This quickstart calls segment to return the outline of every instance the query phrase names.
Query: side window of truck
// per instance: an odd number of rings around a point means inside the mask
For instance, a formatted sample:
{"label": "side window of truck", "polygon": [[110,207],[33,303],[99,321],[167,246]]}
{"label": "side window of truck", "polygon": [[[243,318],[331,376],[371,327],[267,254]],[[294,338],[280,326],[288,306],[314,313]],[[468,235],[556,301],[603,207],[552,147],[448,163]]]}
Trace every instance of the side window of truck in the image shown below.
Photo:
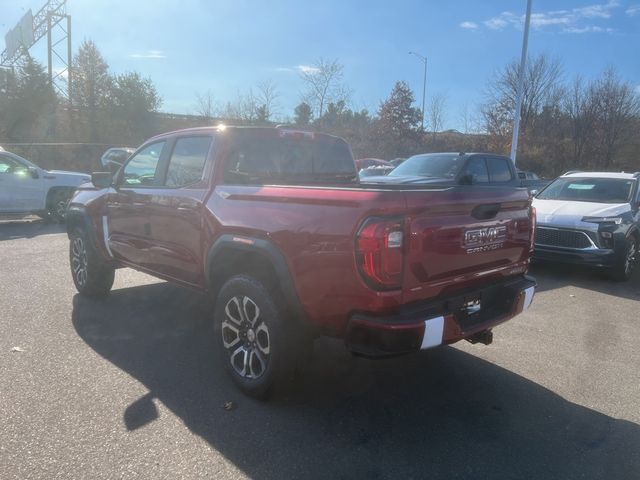
{"label": "side window of truck", "polygon": [[509,163],[511,160],[505,158],[489,157],[487,159],[487,164],[489,172],[489,178],[492,183],[497,183],[508,182],[512,180],[512,174]]}
{"label": "side window of truck", "polygon": [[124,186],[134,186],[138,187],[151,186],[158,186],[158,175],[157,175],[159,161],[166,142],[161,141],[149,145],[141,150],[130,159],[125,166],[121,177],[119,183]]}
{"label": "side window of truck", "polygon": [[484,158],[480,157],[472,157],[468,162],[465,170],[466,174],[470,174],[474,176],[474,183],[486,183],[489,181],[489,177],[486,164]]}
{"label": "side window of truck", "polygon": [[165,185],[171,187],[181,187],[190,185],[199,182],[202,178],[206,161],[212,141],[212,137],[208,136],[194,136],[179,138],[176,142],[169,161]]}
{"label": "side window of truck", "polygon": [[14,173],[19,170],[21,166],[19,163],[5,155],[0,155],[0,173]]}

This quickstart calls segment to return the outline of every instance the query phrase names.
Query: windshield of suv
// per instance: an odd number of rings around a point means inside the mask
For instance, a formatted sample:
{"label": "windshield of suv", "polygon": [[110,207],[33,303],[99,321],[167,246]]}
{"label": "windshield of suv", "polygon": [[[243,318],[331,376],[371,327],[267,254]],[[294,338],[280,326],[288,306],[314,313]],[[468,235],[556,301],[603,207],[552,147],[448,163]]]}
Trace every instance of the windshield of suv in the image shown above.
{"label": "windshield of suv", "polygon": [[465,161],[465,157],[455,154],[424,154],[414,156],[409,158],[388,174],[391,176],[418,176],[444,178],[454,178],[459,172],[463,166]]}
{"label": "windshield of suv", "polygon": [[625,203],[630,201],[634,180],[628,179],[606,178],[573,178],[558,178],[539,194],[536,198],[548,200],[558,200],[603,203]]}

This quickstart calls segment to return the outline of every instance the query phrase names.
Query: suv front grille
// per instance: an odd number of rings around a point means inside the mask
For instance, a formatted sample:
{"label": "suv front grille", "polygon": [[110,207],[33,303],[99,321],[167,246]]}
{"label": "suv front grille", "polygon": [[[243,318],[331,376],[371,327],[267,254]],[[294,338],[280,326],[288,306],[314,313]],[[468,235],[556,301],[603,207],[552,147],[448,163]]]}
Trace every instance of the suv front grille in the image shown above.
{"label": "suv front grille", "polygon": [[540,227],[536,227],[536,235],[535,244],[538,245],[554,246],[567,248],[582,249],[593,247],[593,244],[587,234],[581,231],[567,230]]}

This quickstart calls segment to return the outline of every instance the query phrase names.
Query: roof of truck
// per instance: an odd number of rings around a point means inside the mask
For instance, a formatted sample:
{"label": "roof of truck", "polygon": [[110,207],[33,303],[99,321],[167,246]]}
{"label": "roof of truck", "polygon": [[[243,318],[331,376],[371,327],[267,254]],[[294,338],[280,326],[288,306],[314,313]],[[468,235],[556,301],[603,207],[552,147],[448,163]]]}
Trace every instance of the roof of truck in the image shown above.
{"label": "roof of truck", "polygon": [[149,139],[150,140],[176,134],[210,134],[214,133],[218,134],[227,131],[242,131],[273,131],[288,132],[298,134],[308,135],[312,138],[316,136],[328,138],[341,138],[337,136],[325,133],[299,129],[294,126],[279,126],[275,127],[265,126],[236,126],[220,124],[215,126],[195,127],[171,131],[159,134]]}

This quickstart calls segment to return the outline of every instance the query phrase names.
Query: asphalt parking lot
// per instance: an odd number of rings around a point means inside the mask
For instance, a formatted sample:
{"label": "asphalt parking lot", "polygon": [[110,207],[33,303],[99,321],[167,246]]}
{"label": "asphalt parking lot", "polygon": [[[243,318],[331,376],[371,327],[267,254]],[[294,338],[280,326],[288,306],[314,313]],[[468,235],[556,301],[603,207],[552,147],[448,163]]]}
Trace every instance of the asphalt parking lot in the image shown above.
{"label": "asphalt parking lot", "polygon": [[[316,341],[312,364],[295,389],[267,404],[242,397],[210,354],[209,321],[210,301],[201,295],[129,270],[119,270],[111,297],[96,302],[77,296],[68,271],[68,241],[61,227],[36,221],[0,222],[0,478],[12,478],[406,478],[461,478],[640,479],[640,355],[637,345],[640,322],[640,274],[624,285],[613,283],[593,271],[545,265],[532,269],[540,285],[531,310],[497,329],[492,346],[462,344],[380,362],[357,358],[346,353],[340,341]],[[232,411],[222,408],[227,401],[235,402]]]}

